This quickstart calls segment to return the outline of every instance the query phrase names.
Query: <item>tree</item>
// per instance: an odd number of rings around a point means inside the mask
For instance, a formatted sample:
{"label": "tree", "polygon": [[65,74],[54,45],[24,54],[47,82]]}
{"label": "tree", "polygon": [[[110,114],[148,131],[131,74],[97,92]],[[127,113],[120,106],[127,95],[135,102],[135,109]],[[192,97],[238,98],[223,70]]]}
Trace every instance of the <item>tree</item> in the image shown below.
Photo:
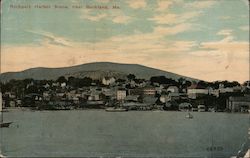
{"label": "tree", "polygon": [[250,86],[250,81],[246,81],[242,84],[245,86]]}
{"label": "tree", "polygon": [[27,94],[34,93],[38,93],[39,91],[38,87],[34,85],[30,86],[25,90],[26,95]]}
{"label": "tree", "polygon": [[67,80],[64,76],[60,76],[56,81],[60,83],[64,83],[65,82],[66,84]]}
{"label": "tree", "polygon": [[207,88],[209,86],[208,82],[202,81],[202,80],[198,82],[197,85],[201,87]]}
{"label": "tree", "polygon": [[126,80],[122,79],[118,78],[120,79],[118,79],[114,82],[119,83],[125,83]]}
{"label": "tree", "polygon": [[183,85],[183,88],[186,88],[191,86],[192,84],[192,82],[187,80]]}
{"label": "tree", "polygon": [[185,79],[181,77],[181,78],[178,79],[178,81],[179,85],[180,85],[184,84],[186,80]]}
{"label": "tree", "polygon": [[151,84],[154,83],[165,84],[174,85],[178,85],[178,83],[174,80],[170,78],[166,78],[165,76],[154,76],[150,78]]}
{"label": "tree", "polygon": [[133,74],[128,74],[130,75],[127,75],[128,80],[130,80],[130,81],[135,79],[137,77]]}
{"label": "tree", "polygon": [[146,80],[144,79],[134,79],[135,83],[139,84],[144,82]]}
{"label": "tree", "polygon": [[92,80],[92,79],[88,77],[84,77],[83,79],[79,79],[79,87],[90,86],[91,86]]}
{"label": "tree", "polygon": [[229,84],[233,87],[236,86],[240,86],[240,83],[236,81],[233,81]]}
{"label": "tree", "polygon": [[76,87],[77,83],[76,85],[76,78],[72,76],[71,76],[67,78],[69,79],[68,80],[67,84],[72,87]]}

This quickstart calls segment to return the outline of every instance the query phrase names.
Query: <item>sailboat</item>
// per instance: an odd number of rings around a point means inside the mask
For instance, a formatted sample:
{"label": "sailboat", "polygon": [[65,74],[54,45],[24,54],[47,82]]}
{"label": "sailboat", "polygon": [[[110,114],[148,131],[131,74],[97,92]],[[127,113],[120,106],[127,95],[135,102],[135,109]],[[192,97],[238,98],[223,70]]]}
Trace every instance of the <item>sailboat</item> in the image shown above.
{"label": "sailboat", "polygon": [[0,128],[8,128],[12,122],[3,122],[3,107],[2,98],[2,94],[0,91],[0,109],[1,117],[0,124]]}

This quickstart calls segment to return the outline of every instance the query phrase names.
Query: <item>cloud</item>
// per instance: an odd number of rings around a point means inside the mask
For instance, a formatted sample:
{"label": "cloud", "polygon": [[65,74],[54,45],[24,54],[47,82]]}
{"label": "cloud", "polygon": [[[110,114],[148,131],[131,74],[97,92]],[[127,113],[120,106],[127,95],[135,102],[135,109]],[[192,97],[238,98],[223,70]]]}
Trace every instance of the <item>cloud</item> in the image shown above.
{"label": "cloud", "polygon": [[[46,38],[39,46],[28,45],[28,46],[8,46],[3,47],[2,62],[2,68],[3,72],[10,71],[18,71],[32,67],[57,67],[70,66],[73,64],[80,64],[88,62],[105,61],[145,64],[146,62],[148,66],[164,68],[165,56],[172,56],[177,53],[189,50],[197,44],[192,41],[166,41],[162,40],[165,36],[177,34],[184,31],[190,27],[192,27],[188,24],[182,24],[171,27],[164,28],[162,27],[156,27],[151,33],[140,33],[127,36],[115,36],[95,43],[85,42],[75,42],[69,41],[61,37],[57,37],[51,33],[40,31],[29,31],[38,34],[55,39],[65,44],[73,46],[71,47],[67,47],[49,42],[48,43]],[[163,56],[159,62],[158,56]],[[15,60],[11,60],[14,58],[15,56]]]}
{"label": "cloud", "polygon": [[[190,22],[188,23],[195,21],[197,17],[201,16],[204,11],[205,8],[209,8],[217,3],[216,1],[207,0],[190,2],[188,3],[184,1],[168,1],[159,0],[158,3],[158,8],[155,10],[157,11],[156,13],[153,17],[148,19],[149,20],[153,21],[158,24],[169,24],[167,25],[177,24],[185,22]],[[169,7],[173,5],[178,5],[176,4],[182,4],[179,6],[181,6],[185,8],[189,8],[188,11],[184,11],[183,13],[176,14],[171,12],[169,9]]]}
{"label": "cloud", "polygon": [[[201,43],[201,48],[203,49],[207,49],[211,50],[216,51],[219,56],[219,54],[224,58],[220,59],[223,60],[224,68],[227,69],[231,69],[231,73],[234,74],[238,71],[246,71],[247,69],[247,67],[243,67],[243,65],[248,65],[249,60],[249,43],[245,41],[235,41],[233,40],[234,38],[231,33],[232,33],[232,30],[222,30],[216,34],[225,36],[224,39],[223,39],[219,41],[205,42]],[[246,75],[241,74],[242,77],[246,78]]]}
{"label": "cloud", "polygon": [[120,23],[124,24],[128,23],[131,19],[131,17],[123,15],[120,16],[120,15],[116,16],[111,20],[115,23]]}
{"label": "cloud", "polygon": [[[185,52],[185,57],[178,60],[178,63],[183,66],[175,69],[176,73],[180,73],[184,72],[188,75],[210,81],[219,80],[234,80],[238,81],[243,82],[248,79],[249,55],[249,43],[246,41],[235,41],[232,33],[233,31],[229,29],[225,29],[215,33],[218,35],[224,36],[224,38],[218,41],[201,42],[197,50],[193,50],[187,49]],[[189,62],[192,61],[192,64]]]}
{"label": "cloud", "polygon": [[249,26],[245,25],[247,26],[242,26],[238,28],[244,31],[249,31]]}
{"label": "cloud", "polygon": [[[207,81],[224,80],[228,80],[233,81],[233,80],[241,82],[248,80],[248,63],[247,61],[235,60],[235,61],[228,64],[227,57],[218,52],[210,52],[210,54],[207,53],[207,56],[202,55],[200,56],[196,56],[192,55],[179,57],[178,64],[178,65],[182,65],[181,67],[173,68],[174,72],[188,76],[191,76],[195,78],[202,79]],[[175,60],[175,62],[168,63],[171,65],[177,65]],[[214,55],[210,55],[214,53],[217,54],[217,53],[220,55],[218,56]]]}
{"label": "cloud", "polygon": [[188,12],[181,14],[177,15],[179,14],[168,13],[164,13],[155,15],[153,18],[149,18],[149,20],[155,21],[158,24],[176,24],[185,22],[193,19],[199,16],[200,14],[201,16],[201,12],[193,11],[192,12]]}
{"label": "cloud", "polygon": [[232,53],[237,53],[237,55],[240,55],[241,52],[245,53],[249,51],[249,43],[245,41],[234,41],[234,37],[232,35],[232,30],[228,29],[226,29],[218,32],[217,35],[221,35],[226,36],[221,40],[219,41],[203,42],[199,45],[201,45],[201,48],[217,50],[221,52]]}
{"label": "cloud", "polygon": [[217,35],[225,36],[225,38],[220,42],[226,42],[233,41],[234,37],[233,38],[232,33],[233,31],[229,29],[225,29],[223,30],[222,30],[218,32],[217,31]]}
{"label": "cloud", "polygon": [[193,29],[192,24],[186,23],[176,25],[167,27],[160,26],[156,26],[153,30],[152,32],[146,33],[141,33],[135,34],[128,36],[116,36],[111,38],[110,40],[111,40],[114,42],[120,42],[129,41],[133,43],[134,44],[141,43],[145,43],[143,42],[148,41],[152,43],[153,43],[157,41],[164,41],[163,39],[165,36],[174,35]]}
{"label": "cloud", "polygon": [[147,4],[145,0],[135,0],[137,1],[133,0],[128,0],[127,3],[129,6],[130,7],[134,9],[137,9],[144,8],[148,5]]}
{"label": "cloud", "polygon": [[217,51],[229,53],[231,52],[232,53],[236,53],[234,54],[240,55],[241,52],[245,52],[244,53],[248,52],[249,48],[249,43],[244,41],[230,41],[223,39],[224,40],[213,42],[205,42],[201,43],[201,48],[208,49],[219,50]]}
{"label": "cloud", "polygon": [[160,0],[156,3],[158,4],[158,8],[155,10],[160,11],[166,11],[170,6],[174,4],[174,1],[173,1]]}
{"label": "cloud", "polygon": [[232,34],[232,30],[228,29],[225,29],[220,31],[216,34],[219,35],[228,36]]}
{"label": "cloud", "polygon": [[69,40],[65,38],[58,36],[55,35],[49,32],[42,31],[38,31],[28,30],[26,32],[32,33],[35,34],[40,35],[46,38],[46,40],[44,40],[44,42],[53,44],[57,45],[66,46],[72,46]]}
{"label": "cloud", "polygon": [[96,15],[84,14],[80,17],[83,19],[87,19],[91,21],[95,21],[96,22],[101,20],[109,16],[105,13],[103,13]]}
{"label": "cloud", "polygon": [[[222,30],[216,33],[225,36],[222,40],[216,41],[202,42],[198,45],[197,41],[167,41],[162,39],[166,36],[182,32],[191,27],[191,24],[181,24],[173,27],[169,27],[165,28],[161,26],[155,27],[153,31],[149,33],[140,33],[128,36],[115,36],[96,43],[83,42],[79,43],[74,42],[70,43],[73,47],[65,47],[61,45],[55,45],[52,43],[43,42],[40,46],[6,46],[2,47],[2,68],[3,72],[10,71],[18,71],[33,67],[62,67],[75,65],[90,62],[96,62],[105,61],[125,63],[136,63],[188,76],[210,81],[217,80],[235,80],[243,82],[248,76],[248,54],[249,50],[248,46],[248,42],[240,41],[229,41],[224,39],[231,35],[231,30]],[[199,50],[194,50],[197,46]]]}
{"label": "cloud", "polygon": [[125,13],[119,10],[115,10],[111,12],[101,13],[97,14],[93,14],[96,13],[90,10],[83,10],[85,11],[81,11],[81,15],[80,18],[82,19],[86,19],[88,20],[97,22],[101,20],[109,20],[113,22],[113,23],[126,24],[130,22],[133,18],[124,14]]}
{"label": "cloud", "polygon": [[222,20],[228,20],[232,18],[229,16],[220,16],[219,19]]}
{"label": "cloud", "polygon": [[155,27],[154,32],[156,34],[165,36],[163,35],[174,35],[179,33],[184,32],[188,30],[191,30],[192,28],[192,24],[188,23],[183,23],[181,24],[175,25],[171,27],[167,27],[159,26]]}
{"label": "cloud", "polygon": [[183,7],[187,8],[191,8],[202,9],[209,8],[216,4],[217,3],[216,0],[203,0],[201,1],[196,1],[188,3],[185,3],[187,4]]}

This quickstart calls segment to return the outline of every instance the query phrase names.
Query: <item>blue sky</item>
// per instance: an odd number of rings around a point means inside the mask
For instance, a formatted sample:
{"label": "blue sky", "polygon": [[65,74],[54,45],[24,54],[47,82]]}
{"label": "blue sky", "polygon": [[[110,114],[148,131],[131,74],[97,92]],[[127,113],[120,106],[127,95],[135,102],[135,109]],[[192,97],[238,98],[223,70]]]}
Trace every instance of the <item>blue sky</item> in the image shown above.
{"label": "blue sky", "polygon": [[[18,71],[33,67],[58,67],[75,65],[92,62],[105,61],[124,63],[133,63],[140,64],[188,76],[210,81],[217,80],[236,80],[242,82],[248,79],[249,69],[249,55],[249,8],[247,0],[133,0],[90,0],[3,0],[2,4],[1,35],[2,48],[1,52],[2,58],[2,72]],[[85,5],[94,6],[108,6],[110,9],[87,9]],[[10,5],[19,6],[31,5],[31,9],[23,9],[11,8]],[[42,5],[51,6],[47,9],[42,9],[34,8],[35,5]],[[55,5],[67,6],[69,9],[54,9]],[[71,6],[82,6],[82,9],[75,9]],[[114,5],[119,6],[119,9],[111,9]]]}

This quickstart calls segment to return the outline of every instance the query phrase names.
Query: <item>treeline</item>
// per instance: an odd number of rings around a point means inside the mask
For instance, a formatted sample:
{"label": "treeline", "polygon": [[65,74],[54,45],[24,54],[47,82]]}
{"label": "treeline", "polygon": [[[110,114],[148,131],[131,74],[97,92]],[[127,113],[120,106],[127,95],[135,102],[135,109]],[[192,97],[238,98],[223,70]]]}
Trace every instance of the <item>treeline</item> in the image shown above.
{"label": "treeline", "polygon": [[[224,81],[207,82],[205,81],[199,80],[201,81],[192,81],[192,82],[183,78],[179,78],[178,80],[174,80],[170,78],[166,78],[165,76],[154,76],[150,78],[151,83],[167,84],[170,85],[180,86],[184,88],[186,88],[190,86],[194,83],[195,85],[196,83],[198,87],[203,87],[205,88],[210,87],[216,89],[218,89],[221,84],[225,87],[230,87],[241,86],[241,84],[239,82],[235,81],[231,81],[231,82],[226,80]],[[248,82],[247,80],[243,85],[246,86]]]}
{"label": "treeline", "polygon": [[[9,92],[15,92],[17,96],[18,97],[22,97],[20,96],[24,94],[35,93],[41,94],[45,91],[49,89],[50,90],[56,90],[56,86],[51,86],[56,83],[57,83],[61,84],[66,82],[67,86],[73,89],[85,87],[88,87],[92,85],[101,86],[99,87],[104,86],[100,80],[94,80],[88,77],[80,78],[70,76],[72,77],[65,78],[63,75],[56,80],[36,80],[32,79],[16,80],[13,79],[6,83],[0,82],[0,86],[2,93]],[[179,78],[178,80],[171,79],[164,76],[155,76],[151,77],[149,81],[148,81],[144,79],[138,79],[134,74],[130,74],[128,75],[127,76],[127,80],[123,79],[116,79],[115,83],[125,83],[130,84],[127,82],[133,81],[136,83],[150,82],[152,86],[156,83],[160,84],[173,85],[183,89],[188,87],[194,84],[190,81],[183,78]],[[198,86],[206,88],[209,87],[216,89],[218,89],[221,83],[222,85],[223,83],[224,87],[231,87],[240,86],[240,83],[236,81],[217,81],[213,82],[199,81],[196,82],[192,81]],[[242,85],[247,86],[250,81],[247,81]],[[45,88],[47,87],[44,85],[49,85],[49,88]]]}

